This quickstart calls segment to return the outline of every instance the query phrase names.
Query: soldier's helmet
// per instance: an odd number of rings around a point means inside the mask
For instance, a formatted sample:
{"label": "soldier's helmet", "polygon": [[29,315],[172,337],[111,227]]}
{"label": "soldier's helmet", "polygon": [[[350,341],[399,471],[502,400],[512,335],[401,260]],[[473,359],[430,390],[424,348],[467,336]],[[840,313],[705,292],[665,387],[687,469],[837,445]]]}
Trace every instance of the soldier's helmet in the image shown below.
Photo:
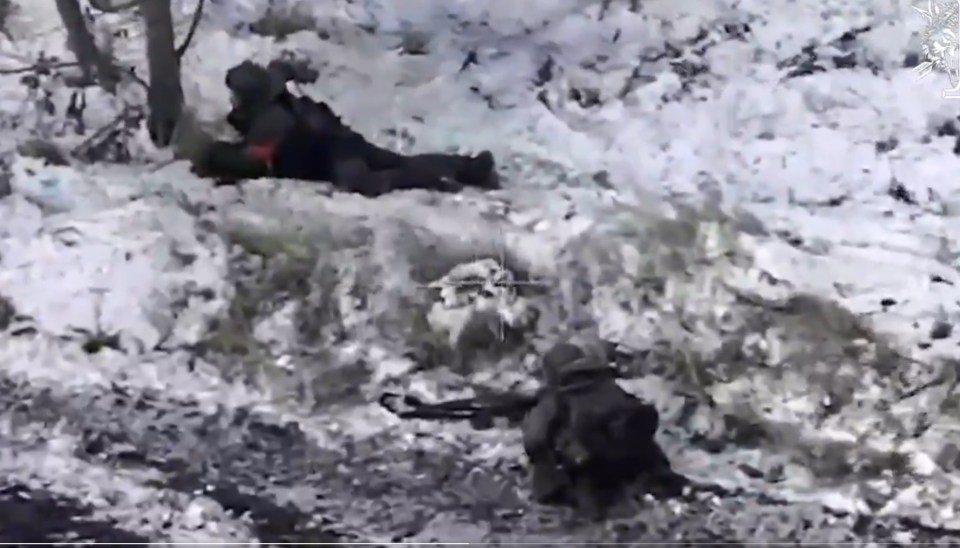
{"label": "soldier's helmet", "polygon": [[586,350],[581,346],[568,341],[564,341],[554,345],[544,354],[541,363],[545,383],[554,386],[560,386],[579,378],[592,376],[596,374],[613,374],[612,370],[604,359]]}
{"label": "soldier's helmet", "polygon": [[244,105],[251,106],[264,104],[274,99],[285,90],[285,81],[282,74],[251,61],[247,60],[229,69],[226,74],[225,84],[231,93],[234,106]]}

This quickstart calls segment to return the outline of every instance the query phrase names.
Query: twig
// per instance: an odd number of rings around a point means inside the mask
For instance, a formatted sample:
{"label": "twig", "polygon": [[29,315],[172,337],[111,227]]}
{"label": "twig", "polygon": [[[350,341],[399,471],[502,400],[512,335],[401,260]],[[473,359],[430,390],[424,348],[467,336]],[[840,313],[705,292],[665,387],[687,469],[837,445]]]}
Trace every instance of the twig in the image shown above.
{"label": "twig", "polygon": [[149,90],[149,83],[145,81],[145,80],[141,78],[132,70],[126,70],[122,72],[123,75],[129,77],[133,81],[137,83],[141,86],[146,90]]}
{"label": "twig", "polygon": [[54,69],[78,66],[81,64],[76,61],[63,61],[65,62],[49,63],[45,63],[43,64],[37,63],[33,65],[14,69],[0,69],[0,75],[8,75],[39,71],[43,69]]}
{"label": "twig", "polygon": [[198,28],[202,16],[205,3],[205,0],[198,0],[198,3],[191,20],[190,26],[182,44],[175,49],[175,54],[178,60],[184,56]]}
{"label": "twig", "polygon": [[[55,63],[39,64],[13,69],[0,69],[0,75],[12,75],[38,71],[44,69],[57,69],[80,66],[79,61],[64,61]],[[149,87],[148,83],[131,71],[127,70],[119,71],[120,75],[127,77],[141,86],[147,90]]]}
{"label": "twig", "polygon": [[[897,401],[903,401],[916,396],[922,392],[938,386],[948,385],[947,394],[955,390],[960,382],[960,378],[957,377],[955,370],[956,363],[949,359],[945,359],[940,362],[942,366],[936,377],[931,380],[921,384],[898,395]],[[933,363],[920,360],[907,356],[892,348],[888,348],[888,351],[895,357],[910,363],[927,368],[933,368]],[[954,369],[949,368],[950,364],[954,366]]]}
{"label": "twig", "polygon": [[797,201],[796,204],[803,207],[838,207],[842,205],[851,198],[850,193],[841,195],[822,200]]}
{"label": "twig", "polygon": [[100,128],[71,151],[71,156],[76,157],[80,157],[81,153],[93,147],[99,140],[117,127],[117,126],[126,121],[128,115],[130,114],[131,108],[128,106],[123,109],[113,120]]}
{"label": "twig", "polygon": [[[900,402],[912,398],[929,389],[945,384],[948,381],[942,373],[935,378],[900,394],[897,397],[897,401]],[[895,354],[899,357],[899,355]]]}

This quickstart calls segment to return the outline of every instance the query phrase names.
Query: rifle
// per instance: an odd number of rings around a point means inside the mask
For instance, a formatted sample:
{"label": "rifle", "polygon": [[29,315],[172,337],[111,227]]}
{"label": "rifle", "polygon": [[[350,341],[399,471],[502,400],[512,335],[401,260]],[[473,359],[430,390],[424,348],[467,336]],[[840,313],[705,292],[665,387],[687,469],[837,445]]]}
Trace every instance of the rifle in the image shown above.
{"label": "rifle", "polygon": [[519,423],[542,398],[546,389],[556,393],[571,393],[588,388],[599,382],[608,381],[618,377],[617,371],[611,368],[603,370],[574,370],[567,374],[562,383],[546,386],[532,394],[504,393],[451,400],[434,403],[427,403],[414,396],[387,392],[381,395],[378,401],[379,405],[391,413],[403,419],[438,420],[473,420],[477,426],[491,424],[494,418],[506,418],[511,423]]}
{"label": "rifle", "polygon": [[457,399],[434,403],[427,403],[414,396],[388,392],[381,395],[378,401],[379,405],[391,413],[402,419],[441,420],[468,420],[478,427],[489,427],[495,418],[505,418],[512,423],[520,422],[540,399],[540,393],[532,394],[503,394],[487,397],[477,397]]}

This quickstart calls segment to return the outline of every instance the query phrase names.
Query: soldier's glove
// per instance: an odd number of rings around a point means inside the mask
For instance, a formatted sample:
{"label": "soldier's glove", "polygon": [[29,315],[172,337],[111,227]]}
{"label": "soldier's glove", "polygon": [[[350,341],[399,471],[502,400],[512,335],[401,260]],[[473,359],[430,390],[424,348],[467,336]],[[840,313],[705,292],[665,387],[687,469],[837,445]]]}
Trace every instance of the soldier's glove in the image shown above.
{"label": "soldier's glove", "polygon": [[246,151],[244,143],[234,143],[219,141],[213,143],[195,157],[191,171],[203,178],[214,178],[218,185],[233,184],[241,180],[259,178],[269,175],[269,168],[265,163],[250,156]]}
{"label": "soldier's glove", "polygon": [[240,135],[245,135],[249,132],[250,126],[250,117],[248,112],[244,108],[237,106],[230,111],[226,117],[227,123],[237,131]]}
{"label": "soldier's glove", "polygon": [[207,158],[202,158],[191,163],[190,171],[199,178],[208,179],[213,179],[215,186],[226,186],[235,185],[240,181],[236,178],[217,174],[215,170],[211,168],[210,164]]}

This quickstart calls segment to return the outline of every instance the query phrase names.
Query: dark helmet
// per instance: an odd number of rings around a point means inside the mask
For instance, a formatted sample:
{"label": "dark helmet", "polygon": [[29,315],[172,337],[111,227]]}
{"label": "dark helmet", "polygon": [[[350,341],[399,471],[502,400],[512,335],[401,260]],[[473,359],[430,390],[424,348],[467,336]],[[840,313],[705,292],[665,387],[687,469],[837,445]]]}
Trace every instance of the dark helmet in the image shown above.
{"label": "dark helmet", "polygon": [[577,378],[592,377],[599,373],[608,374],[615,373],[604,360],[597,357],[586,351],[582,346],[569,342],[562,342],[554,345],[544,354],[541,364],[544,380],[548,385],[561,386]]}
{"label": "dark helmet", "polygon": [[247,60],[229,69],[226,74],[225,83],[232,93],[234,101],[246,105],[254,105],[266,103],[274,99],[286,90],[286,80],[278,72],[269,70],[260,64]]}

